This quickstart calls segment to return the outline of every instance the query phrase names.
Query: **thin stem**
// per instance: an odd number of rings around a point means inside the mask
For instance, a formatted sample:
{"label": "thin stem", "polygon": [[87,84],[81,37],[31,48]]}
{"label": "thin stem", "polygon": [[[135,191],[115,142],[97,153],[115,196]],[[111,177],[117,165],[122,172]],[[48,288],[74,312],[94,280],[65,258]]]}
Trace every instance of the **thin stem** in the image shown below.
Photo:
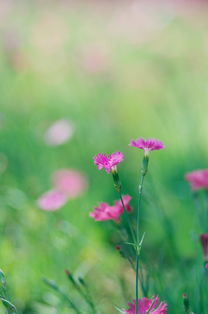
{"label": "thin stem", "polygon": [[132,239],[134,243],[135,245],[136,243],[136,241],[134,233],[132,228],[131,225],[128,214],[128,212],[124,204],[123,199],[121,192],[122,191],[117,192],[119,193],[120,201],[121,199],[122,207],[123,207],[126,218],[130,232],[131,232]]}
{"label": "thin stem", "polygon": [[139,290],[139,255],[137,252],[136,259],[136,314],[138,314],[138,309],[139,311],[138,306]]}
{"label": "thin stem", "polygon": [[139,231],[139,225],[140,211],[142,194],[143,190],[144,178],[147,172],[148,167],[148,163],[149,159],[148,156],[144,156],[142,163],[141,176],[141,177],[138,189],[138,206],[137,210],[136,229],[136,286],[135,284],[136,292],[136,314],[140,313],[139,312],[138,300],[139,298],[139,259],[141,246],[140,242]]}
{"label": "thin stem", "polygon": [[136,231],[136,240],[138,246],[139,243],[139,222],[140,214],[141,200],[143,188],[145,173],[142,172],[141,179],[138,190],[138,201],[137,216]]}
{"label": "thin stem", "polygon": [[134,242],[135,245],[135,236],[131,226],[131,224],[129,220],[128,212],[124,204],[122,195],[121,191],[122,187],[119,175],[117,169],[117,167],[114,167],[112,170],[112,175],[114,183],[114,186],[119,195],[124,212],[128,225],[132,238],[132,239]]}

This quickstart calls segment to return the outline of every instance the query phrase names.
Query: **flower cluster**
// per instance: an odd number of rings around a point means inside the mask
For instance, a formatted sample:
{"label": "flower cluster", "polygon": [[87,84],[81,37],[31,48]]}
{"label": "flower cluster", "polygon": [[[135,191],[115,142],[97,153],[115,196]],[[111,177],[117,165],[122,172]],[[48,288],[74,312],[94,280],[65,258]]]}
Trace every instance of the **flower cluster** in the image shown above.
{"label": "flower cluster", "polygon": [[[113,206],[111,206],[106,203],[99,203],[99,206],[95,208],[94,209],[90,214],[90,217],[97,221],[114,220],[112,221],[118,222],[119,220],[120,215],[123,213],[124,209],[120,200],[116,201],[115,201]],[[128,195],[124,195],[123,198],[124,205],[127,211],[131,211],[132,209],[129,204],[131,197]]]}
{"label": "flower cluster", "polygon": [[[98,168],[100,170],[104,168],[108,174],[109,173],[112,172],[114,182],[114,186],[116,190],[119,194],[122,199],[114,202],[114,205],[110,206],[106,203],[100,203],[98,207],[94,208],[90,215],[94,220],[99,221],[112,220],[119,223],[119,218],[121,214],[125,211],[131,211],[131,207],[129,206],[129,202],[131,198],[129,195],[124,195],[122,198],[121,191],[121,184],[117,169],[117,165],[125,158],[121,152],[116,152],[109,155],[101,154],[100,153],[93,158],[95,164]],[[160,302],[158,296],[151,299],[144,298],[140,299],[138,297],[139,288],[138,290],[138,278],[139,274],[138,267],[136,266],[136,300],[128,304],[129,308],[122,313],[129,314],[136,314],[134,313],[143,314],[149,313],[162,314],[166,314],[167,310],[167,306],[165,302]],[[144,150],[144,153],[141,185],[139,189],[140,196],[139,197],[139,203],[141,199],[141,197],[143,180],[148,168],[148,156],[150,151],[157,150],[164,148],[164,146],[162,142],[155,139],[144,140],[143,138],[139,138],[130,142],[129,146],[133,146],[138,148]],[[139,211],[137,212],[136,241],[135,238],[135,232],[132,228],[128,215],[126,216],[128,224],[128,229],[126,229],[127,235],[129,230],[130,232],[133,243],[133,247],[138,248],[139,239],[138,232],[138,216]],[[135,251],[136,259],[134,255],[136,261],[136,265],[138,264],[139,249],[136,249]],[[121,252],[121,246],[117,244],[116,249]],[[128,259],[132,266],[132,257],[128,255]]]}

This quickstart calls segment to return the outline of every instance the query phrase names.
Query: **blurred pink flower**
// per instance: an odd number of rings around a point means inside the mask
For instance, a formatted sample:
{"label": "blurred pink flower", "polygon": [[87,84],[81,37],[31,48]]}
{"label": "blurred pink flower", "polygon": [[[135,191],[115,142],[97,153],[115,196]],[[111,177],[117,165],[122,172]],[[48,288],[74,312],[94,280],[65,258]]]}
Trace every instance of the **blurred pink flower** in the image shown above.
{"label": "blurred pink flower", "polygon": [[55,189],[54,189],[45,193],[38,199],[37,203],[39,208],[48,211],[54,211],[58,209],[64,205],[67,201],[67,197],[62,192]]}
{"label": "blurred pink flower", "polygon": [[61,192],[69,198],[75,198],[81,195],[85,190],[87,186],[87,182],[85,176],[79,172],[74,170],[68,169],[62,169],[57,171],[53,174],[52,181],[53,185],[55,189]]}
{"label": "blurred pink flower", "polygon": [[208,262],[208,233],[204,233],[200,235],[200,239],[203,253],[204,260],[207,262]]}
{"label": "blurred pink flower", "polygon": [[203,169],[205,170],[197,170],[186,174],[185,176],[185,180],[189,182],[190,185],[192,190],[207,189],[208,189],[208,169]]}
{"label": "blurred pink flower", "polygon": [[38,207],[42,209],[51,211],[56,210],[63,206],[69,199],[75,198],[81,195],[85,190],[87,186],[87,181],[83,174],[77,171],[69,169],[62,169],[55,172],[52,177],[52,183],[53,189],[43,194],[37,201]]}
{"label": "blurred pink flower", "polygon": [[112,168],[113,168],[122,161],[123,161],[124,157],[122,153],[120,152],[116,152],[109,155],[101,154],[100,153],[97,155],[93,157],[95,165],[97,165],[98,169],[101,170],[102,168],[106,168],[105,169],[108,174]]}
{"label": "blurred pink flower", "polygon": [[[160,303],[160,301],[158,297],[153,297],[152,299],[144,298],[138,300],[139,314],[144,314],[148,313],[157,314],[166,314],[167,312],[167,304],[163,302]],[[135,314],[136,312],[136,303],[135,299],[132,303],[128,303],[129,308],[123,312],[126,314]]]}
{"label": "blurred pink flower", "polygon": [[74,126],[71,122],[66,119],[62,119],[57,121],[49,127],[45,134],[45,140],[48,145],[55,146],[63,144],[72,137],[72,136],[74,132]]}
{"label": "blurred pink flower", "polygon": [[150,151],[155,150],[159,150],[164,148],[165,147],[163,143],[160,141],[156,139],[150,139],[146,140],[142,138],[140,138],[136,140],[132,140],[129,145],[130,146],[136,147],[145,151],[145,154],[148,154]]}
{"label": "blurred pink flower", "polygon": [[[115,201],[113,206],[111,206],[106,203],[99,203],[99,206],[95,208],[94,209],[90,214],[90,217],[94,218],[94,220],[98,221],[113,220],[118,223],[120,215],[122,214],[124,210],[122,206],[121,201]],[[131,207],[129,206],[129,202],[131,199],[132,198],[128,195],[124,195],[123,198],[125,206],[128,211],[131,211]]]}

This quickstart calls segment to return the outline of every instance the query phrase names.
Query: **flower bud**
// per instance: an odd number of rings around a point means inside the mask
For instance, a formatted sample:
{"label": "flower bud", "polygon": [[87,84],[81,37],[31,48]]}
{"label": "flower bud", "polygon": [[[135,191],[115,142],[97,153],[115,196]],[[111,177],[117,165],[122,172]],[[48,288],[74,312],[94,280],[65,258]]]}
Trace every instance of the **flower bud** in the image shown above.
{"label": "flower bud", "polygon": [[120,193],[121,191],[121,184],[118,173],[117,168],[115,165],[111,170],[113,177],[114,182],[114,186],[117,192]]}

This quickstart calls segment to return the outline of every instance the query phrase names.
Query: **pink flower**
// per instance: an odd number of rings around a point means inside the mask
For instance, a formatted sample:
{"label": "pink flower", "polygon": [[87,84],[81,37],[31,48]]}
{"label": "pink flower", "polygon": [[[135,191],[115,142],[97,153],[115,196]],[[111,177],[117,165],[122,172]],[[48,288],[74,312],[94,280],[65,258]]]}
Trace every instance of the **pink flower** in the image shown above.
{"label": "pink flower", "polygon": [[97,166],[100,171],[102,168],[106,168],[105,169],[108,174],[111,170],[113,168],[122,161],[123,161],[124,157],[122,153],[120,152],[116,152],[109,155],[101,154],[99,153],[98,155],[94,156],[94,162]]}
{"label": "pink flower", "polygon": [[136,147],[145,151],[145,155],[147,155],[150,151],[155,150],[159,150],[164,148],[165,147],[163,143],[160,141],[156,139],[150,139],[146,140],[142,138],[140,138],[136,140],[132,140],[129,145],[130,146]]}
{"label": "pink flower", "polygon": [[75,198],[81,195],[85,190],[87,186],[86,178],[79,172],[74,170],[68,169],[62,169],[55,172],[52,178],[52,182],[55,189],[61,192],[69,198]]}
{"label": "pink flower", "polygon": [[[148,313],[157,314],[166,314],[167,312],[167,304],[163,302],[160,303],[160,301],[158,297],[154,297],[151,299],[145,298],[139,299],[138,304],[139,310],[139,314],[144,314]],[[135,314],[136,312],[136,303],[135,299],[132,303],[128,303],[129,308],[123,312],[126,314]]]}
{"label": "pink flower", "polygon": [[110,206],[106,203],[99,203],[99,206],[94,208],[93,212],[90,213],[90,217],[94,218],[97,221],[103,221],[112,219],[113,220],[117,222],[120,214],[116,211],[114,211],[114,207],[112,206]]}
{"label": "pink flower", "polygon": [[62,119],[57,121],[49,127],[45,134],[45,140],[47,144],[51,146],[55,146],[63,144],[72,137],[72,136],[74,132],[74,125],[69,121],[65,119]]}
{"label": "pink flower", "polygon": [[208,169],[203,169],[205,170],[197,170],[186,174],[185,177],[186,181],[188,181],[190,185],[192,190],[195,191],[201,189],[208,189]]}
{"label": "pink flower", "polygon": [[45,193],[38,199],[37,203],[39,208],[48,211],[54,211],[58,209],[63,206],[66,202],[67,201],[67,197],[61,192],[55,189],[54,189]]}
{"label": "pink flower", "polygon": [[204,260],[207,262],[208,262],[208,233],[204,233],[200,235],[200,239],[203,253]]}
{"label": "pink flower", "polygon": [[[94,209],[90,214],[90,217],[97,221],[113,220],[118,223],[120,215],[122,214],[124,210],[122,206],[121,201],[115,201],[113,206],[111,206],[106,203],[99,203],[99,206],[95,208]],[[130,205],[129,207],[129,202],[131,198],[129,195],[124,195],[126,196],[123,196],[125,206],[128,211],[132,210],[131,209]]]}
{"label": "pink flower", "polygon": [[[124,205],[127,211],[130,212],[132,209],[130,205],[129,206],[129,201],[132,199],[131,196],[127,195],[123,195],[125,196],[122,196]],[[123,207],[122,206],[121,200],[118,200],[113,203],[117,206]]]}

